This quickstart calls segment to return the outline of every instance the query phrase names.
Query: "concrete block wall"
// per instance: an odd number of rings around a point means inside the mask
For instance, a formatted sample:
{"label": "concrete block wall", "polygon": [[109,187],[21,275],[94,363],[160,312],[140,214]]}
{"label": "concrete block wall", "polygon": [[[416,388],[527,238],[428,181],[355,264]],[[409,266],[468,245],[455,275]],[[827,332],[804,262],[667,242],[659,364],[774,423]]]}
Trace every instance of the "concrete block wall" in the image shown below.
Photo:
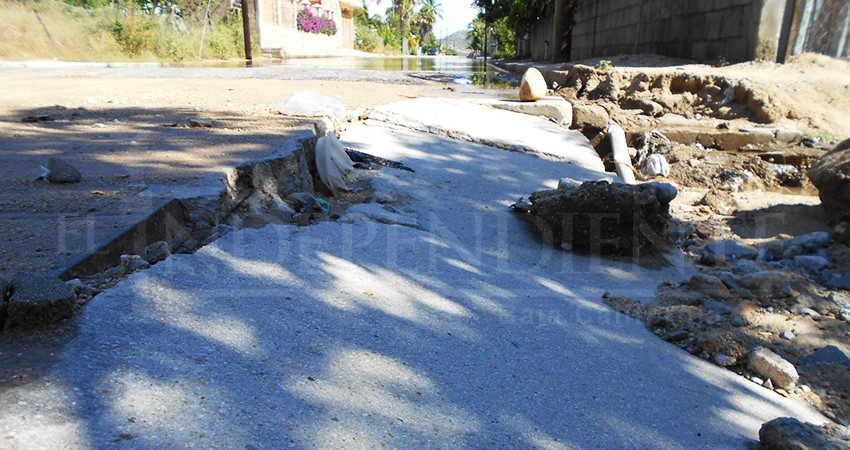
{"label": "concrete block wall", "polygon": [[655,53],[667,56],[708,61],[714,61],[721,57],[731,62],[759,59],[775,60],[785,4],[784,0],[578,0],[572,39],[572,60],[620,54]]}

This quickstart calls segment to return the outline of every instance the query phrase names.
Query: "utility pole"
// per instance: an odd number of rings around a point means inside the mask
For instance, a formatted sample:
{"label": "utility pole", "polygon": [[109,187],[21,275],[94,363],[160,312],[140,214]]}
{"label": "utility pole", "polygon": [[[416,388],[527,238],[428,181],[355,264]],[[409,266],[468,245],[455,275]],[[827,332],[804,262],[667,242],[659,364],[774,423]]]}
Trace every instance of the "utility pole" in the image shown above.
{"label": "utility pole", "polygon": [[485,8],[484,23],[485,27],[484,28],[484,47],[483,51],[484,57],[484,61],[485,77],[486,75],[488,56],[488,49],[489,51],[488,42],[489,15],[489,11]]}
{"label": "utility pole", "polygon": [[242,17],[243,25],[244,42],[245,52],[245,57],[248,62],[249,67],[252,60],[252,52],[251,31],[249,13],[249,0],[241,0]]}

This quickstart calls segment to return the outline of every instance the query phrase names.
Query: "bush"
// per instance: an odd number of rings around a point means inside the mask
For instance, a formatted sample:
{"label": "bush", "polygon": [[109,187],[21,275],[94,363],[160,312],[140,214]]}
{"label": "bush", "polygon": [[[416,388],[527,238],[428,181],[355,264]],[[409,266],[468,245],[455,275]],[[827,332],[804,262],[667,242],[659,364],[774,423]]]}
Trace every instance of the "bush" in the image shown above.
{"label": "bush", "polygon": [[110,30],[122,50],[129,55],[136,56],[155,50],[157,46],[158,37],[161,31],[161,27],[159,21],[148,17],[127,17],[129,18],[116,19],[111,23]]}
{"label": "bush", "polygon": [[214,58],[219,59],[226,59],[236,52],[232,42],[225,33],[216,32],[214,33],[208,34],[208,46]]}
{"label": "bush", "polygon": [[362,29],[360,28],[356,28],[355,33],[355,47],[359,50],[367,52],[374,52],[378,47],[380,42],[380,38],[375,30],[371,28]]}
{"label": "bush", "polygon": [[156,51],[157,56],[172,61],[182,61],[186,56],[186,49],[181,45],[181,41],[173,36],[164,36],[158,43]]}

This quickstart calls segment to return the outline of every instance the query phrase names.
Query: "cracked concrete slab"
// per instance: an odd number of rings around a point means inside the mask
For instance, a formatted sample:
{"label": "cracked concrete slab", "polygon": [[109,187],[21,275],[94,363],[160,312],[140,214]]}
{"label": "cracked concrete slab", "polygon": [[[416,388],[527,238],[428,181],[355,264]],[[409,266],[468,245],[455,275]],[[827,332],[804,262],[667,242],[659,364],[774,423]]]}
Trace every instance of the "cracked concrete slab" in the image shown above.
{"label": "cracked concrete slab", "polygon": [[70,326],[72,335],[51,346],[49,355],[23,353],[38,335],[0,341],[0,372],[9,383],[0,393],[0,439],[14,447],[261,448],[415,447],[420,448],[741,448],[757,441],[759,425],[775,417],[790,416],[821,424],[826,420],[801,402],[784,398],[661,341],[638,322],[616,313],[600,301],[604,290],[641,299],[652,297],[659,281],[687,279],[695,270],[681,258],[664,270],[647,270],[625,263],[575,255],[541,244],[528,225],[506,209],[517,196],[556,184],[559,178],[585,179],[598,173],[578,166],[384,125],[351,128],[341,136],[344,143],[405,164],[417,173],[382,168],[375,176],[376,197],[417,222],[421,229],[362,220],[351,223],[326,222],[309,227],[274,225],[231,233],[192,255],[177,255],[133,276],[91,301]]}
{"label": "cracked concrete slab", "polygon": [[564,161],[591,170],[604,171],[604,165],[589,141],[579,132],[566,129],[541,117],[493,108],[474,101],[440,98],[418,98],[378,107],[371,112],[370,119],[450,138],[477,143],[512,151],[532,154],[536,156]]}

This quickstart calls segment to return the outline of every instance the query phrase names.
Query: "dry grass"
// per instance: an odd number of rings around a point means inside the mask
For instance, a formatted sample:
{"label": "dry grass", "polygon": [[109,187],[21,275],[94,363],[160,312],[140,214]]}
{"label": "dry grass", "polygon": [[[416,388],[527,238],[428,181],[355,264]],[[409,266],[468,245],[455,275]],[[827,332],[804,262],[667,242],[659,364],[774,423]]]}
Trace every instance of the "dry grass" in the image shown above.
{"label": "dry grass", "polygon": [[[0,23],[4,24],[0,29],[0,58],[13,60],[32,59],[47,59],[103,61],[127,59],[109,32],[98,25],[107,18],[100,13],[73,7],[61,3],[43,2],[38,3],[26,2],[2,1],[0,5]],[[44,25],[38,20],[37,9]]]}
{"label": "dry grass", "polygon": [[[184,61],[197,59],[201,33],[200,27],[192,27],[179,31],[167,23],[164,17],[148,16],[138,13],[130,19],[109,7],[91,10],[71,6],[57,0],[27,1],[0,0],[0,23],[4,24],[0,29],[0,59],[11,60],[42,59],[56,59],[66,61]],[[230,24],[222,22],[206,33],[204,52],[206,58],[224,59],[241,57],[241,22],[232,19]],[[112,32],[117,21],[123,30],[123,34]]]}

